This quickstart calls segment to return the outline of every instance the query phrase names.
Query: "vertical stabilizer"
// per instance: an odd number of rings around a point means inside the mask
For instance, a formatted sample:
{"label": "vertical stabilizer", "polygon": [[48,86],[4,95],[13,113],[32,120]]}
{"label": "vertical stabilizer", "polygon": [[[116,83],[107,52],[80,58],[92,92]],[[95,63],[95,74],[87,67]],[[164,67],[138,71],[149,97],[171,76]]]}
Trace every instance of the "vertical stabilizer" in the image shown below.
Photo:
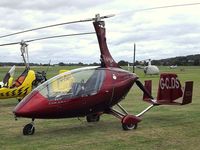
{"label": "vertical stabilizer", "polygon": [[170,73],[164,73],[160,75],[159,87],[158,88],[157,101],[159,102],[166,101],[170,103],[179,98],[182,97],[183,93],[181,88],[181,84],[177,77],[177,75],[172,73],[168,74]]}

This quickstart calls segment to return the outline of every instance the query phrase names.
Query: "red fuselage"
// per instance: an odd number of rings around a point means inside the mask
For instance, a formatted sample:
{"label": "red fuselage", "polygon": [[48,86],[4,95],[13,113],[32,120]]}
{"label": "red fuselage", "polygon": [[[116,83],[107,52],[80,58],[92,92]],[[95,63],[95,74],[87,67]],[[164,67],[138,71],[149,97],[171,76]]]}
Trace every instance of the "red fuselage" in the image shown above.
{"label": "red fuselage", "polygon": [[[136,75],[123,70],[118,68],[95,68],[95,71],[99,69],[105,71],[105,76],[102,82],[101,86],[97,92],[93,93],[86,93],[88,94],[83,93],[77,97],[70,98],[52,99],[42,95],[40,88],[37,88],[31,93],[26,97],[25,97],[23,101],[18,104],[14,110],[15,117],[39,118],[64,118],[84,116],[94,113],[103,112],[111,107],[116,104],[124,98],[132,86],[137,77]],[[90,68],[86,68],[86,72],[90,70]],[[83,71],[84,69],[80,69]],[[47,86],[48,88],[48,83]]]}
{"label": "red fuselage", "polygon": [[[96,71],[100,70],[104,72],[104,78],[102,82],[101,86],[98,91],[89,93],[80,95],[77,97],[56,99],[56,98],[52,99],[42,95],[41,88],[36,88],[32,93],[25,97],[23,101],[18,104],[14,110],[14,114],[18,117],[37,118],[63,118],[76,117],[85,116],[93,113],[104,112],[111,107],[116,104],[124,98],[132,86],[134,82],[138,77],[134,74],[126,71],[119,68],[102,68],[98,67],[100,68],[95,68]],[[84,68],[80,71],[89,71],[91,68]],[[48,88],[48,83],[47,86]]]}

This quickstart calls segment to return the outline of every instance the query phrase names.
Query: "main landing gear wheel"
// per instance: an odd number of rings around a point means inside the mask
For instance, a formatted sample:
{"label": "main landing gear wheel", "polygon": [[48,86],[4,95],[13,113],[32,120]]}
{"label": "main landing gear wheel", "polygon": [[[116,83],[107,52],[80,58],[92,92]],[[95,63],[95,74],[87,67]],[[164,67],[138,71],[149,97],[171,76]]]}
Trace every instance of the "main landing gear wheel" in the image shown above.
{"label": "main landing gear wheel", "polygon": [[124,130],[130,130],[138,128],[137,127],[138,122],[142,121],[141,120],[140,118],[132,115],[127,115],[123,117],[121,122],[122,124],[123,131]]}
{"label": "main landing gear wheel", "polygon": [[137,129],[137,123],[135,124],[128,124],[122,123],[122,126],[123,130],[128,130]]}
{"label": "main landing gear wheel", "polygon": [[100,119],[100,115],[96,114],[94,114],[86,116],[87,123],[88,122],[98,122]]}
{"label": "main landing gear wheel", "polygon": [[33,135],[35,131],[35,126],[34,128],[33,124],[29,123],[30,124],[25,125],[23,129],[23,134],[26,135]]}

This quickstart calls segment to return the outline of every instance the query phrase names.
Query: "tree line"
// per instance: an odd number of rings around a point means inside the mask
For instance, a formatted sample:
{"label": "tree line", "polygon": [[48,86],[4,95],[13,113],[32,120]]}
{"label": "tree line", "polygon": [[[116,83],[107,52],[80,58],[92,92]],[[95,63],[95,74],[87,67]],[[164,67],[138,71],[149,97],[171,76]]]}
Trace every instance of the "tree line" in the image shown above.
{"label": "tree line", "polygon": [[[181,66],[200,66],[200,54],[194,54],[196,55],[181,56],[170,58],[163,59],[157,60],[153,60],[150,62],[154,65],[156,65],[161,66],[159,65],[166,66],[176,65]],[[127,66],[129,62],[129,65],[133,65],[134,64],[127,61],[121,60],[120,62],[119,60],[119,65],[122,66]],[[137,62],[136,60],[135,65],[147,65],[147,61],[142,61],[144,62],[138,61]]]}
{"label": "tree line", "polygon": [[[159,65],[168,66],[174,65],[183,66],[200,66],[200,54],[198,54],[194,55],[182,56],[176,57],[163,59],[157,60],[153,60],[150,62],[154,65],[156,65],[161,66]],[[100,65],[100,61],[99,63],[93,62],[95,63],[88,63],[88,64],[80,62],[76,63],[68,63],[60,62],[57,64],[53,64],[53,65],[64,66],[98,66]],[[0,66],[11,66],[15,65],[18,66],[24,66],[24,63],[8,62],[0,62]],[[121,66],[133,65],[134,64],[127,61],[123,60],[122,60],[117,63]],[[35,63],[31,63],[28,65],[33,66],[49,66],[49,64]],[[137,61],[136,60],[135,65],[141,65],[141,62],[142,61]],[[143,65],[147,65],[147,61],[144,61],[142,64]],[[52,64],[50,65],[52,66]]]}

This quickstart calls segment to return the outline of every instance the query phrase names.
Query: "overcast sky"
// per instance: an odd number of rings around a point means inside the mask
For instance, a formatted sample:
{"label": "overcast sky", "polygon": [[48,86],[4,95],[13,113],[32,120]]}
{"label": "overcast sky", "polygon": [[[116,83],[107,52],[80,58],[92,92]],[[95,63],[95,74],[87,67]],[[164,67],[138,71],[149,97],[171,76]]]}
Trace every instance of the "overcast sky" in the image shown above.
{"label": "overcast sky", "polygon": [[[138,60],[149,59],[158,59],[195,54],[200,54],[200,5],[181,7],[160,9],[147,11],[138,12],[137,10],[154,7],[191,3],[200,3],[200,0],[125,0],[86,0],[82,1],[78,0],[31,0],[0,0],[0,35],[4,35],[22,30],[53,24],[89,18],[94,17],[98,12],[102,15],[116,14],[116,16],[105,20],[106,24],[108,48],[116,61],[125,60],[132,62],[133,46],[135,42],[137,46],[136,59]],[[30,62],[39,63],[48,63],[51,58],[52,64],[61,62],[68,63],[82,62],[86,63],[99,62],[99,57],[100,53],[95,33],[94,35],[90,35],[67,37],[40,41],[29,43],[29,52]],[[87,22],[85,23],[73,24],[46,29],[27,33],[8,37],[0,39],[0,43],[17,42],[23,40],[56,35],[95,31],[91,22]],[[20,45],[15,45],[13,46],[8,46],[0,47],[0,62],[21,62],[20,49]]]}

